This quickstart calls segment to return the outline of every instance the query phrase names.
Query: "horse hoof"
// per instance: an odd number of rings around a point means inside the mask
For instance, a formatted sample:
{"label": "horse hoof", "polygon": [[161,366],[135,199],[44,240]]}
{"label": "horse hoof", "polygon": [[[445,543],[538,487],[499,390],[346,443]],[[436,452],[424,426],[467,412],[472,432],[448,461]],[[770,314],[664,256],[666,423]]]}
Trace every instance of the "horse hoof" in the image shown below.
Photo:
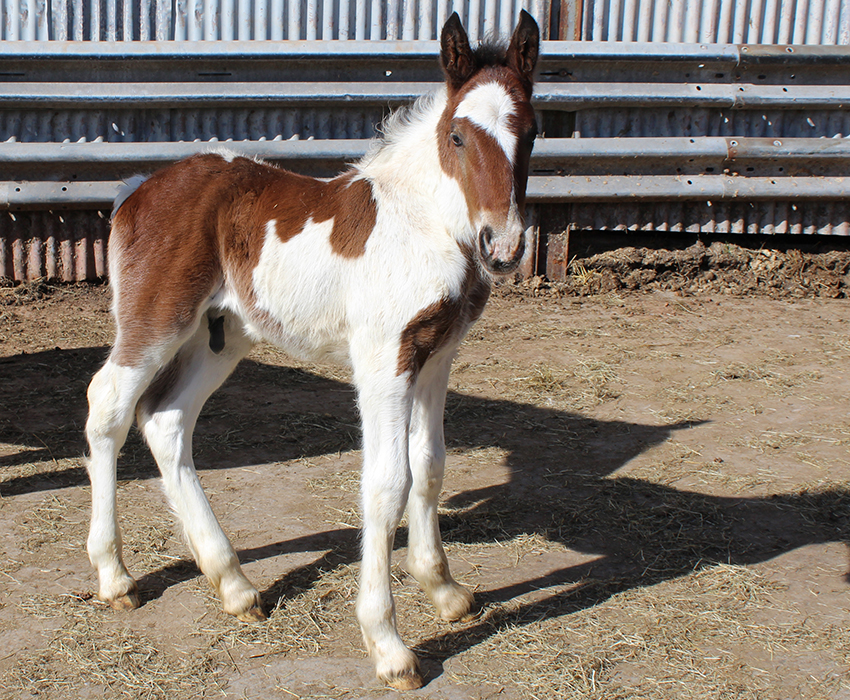
{"label": "horse hoof", "polygon": [[396,690],[404,691],[409,690],[414,690],[422,687],[423,683],[423,679],[418,671],[409,671],[393,677],[385,679],[385,682],[391,687]]}
{"label": "horse hoof", "polygon": [[104,601],[110,605],[112,609],[119,611],[131,610],[139,608],[141,604],[141,600],[138,588],[135,586],[125,594]]}
{"label": "horse hoof", "polygon": [[267,616],[260,605],[255,605],[255,606],[243,612],[236,614],[237,619],[243,622],[250,623],[254,623],[263,621],[267,619]]}
{"label": "horse hoof", "polygon": [[475,603],[473,594],[467,589],[457,583],[453,584],[444,588],[441,594],[435,595],[434,600],[437,611],[441,619],[452,622],[466,621],[473,618]]}

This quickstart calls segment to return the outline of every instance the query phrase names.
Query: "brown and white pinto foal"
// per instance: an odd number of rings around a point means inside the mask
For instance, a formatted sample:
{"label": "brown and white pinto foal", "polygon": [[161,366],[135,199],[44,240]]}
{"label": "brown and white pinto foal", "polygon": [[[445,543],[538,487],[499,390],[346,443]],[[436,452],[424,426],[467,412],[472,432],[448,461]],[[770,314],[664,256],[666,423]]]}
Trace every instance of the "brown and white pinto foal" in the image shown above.
{"label": "brown and white pinto foal", "polygon": [[230,613],[245,621],[264,619],[259,593],[246,577],[198,482],[191,452],[192,433],[202,405],[260,338],[302,357],[338,359],[352,366],[363,430],[362,513],[362,570],[356,613],[379,676],[397,689],[421,686],[417,659],[397,635],[390,583],[390,558],[396,527],[407,504],[410,524],[407,568],[426,590],[443,619],[454,620],[469,614],[474,597],[452,579],[439,535],[437,505],[445,459],[443,416],[450,364],[465,333],[482,312],[490,290],[490,274],[515,270],[524,251],[523,211],[529,159],[537,127],[530,99],[539,43],[537,23],[524,11],[507,50],[472,49],[456,14],[447,21],[440,38],[446,88],[391,117],[373,151],[335,180],[315,180],[232,154],[200,154],[169,167],[123,193],[116,202],[108,250],[117,336],[109,358],[90,383],[87,431],[93,504],[88,554],[99,575],[100,597],[116,608],[136,608],[140,603],[137,585],[124,565],[116,509],[116,458],[135,416],[159,466],[168,496],[183,525],[192,553]]}

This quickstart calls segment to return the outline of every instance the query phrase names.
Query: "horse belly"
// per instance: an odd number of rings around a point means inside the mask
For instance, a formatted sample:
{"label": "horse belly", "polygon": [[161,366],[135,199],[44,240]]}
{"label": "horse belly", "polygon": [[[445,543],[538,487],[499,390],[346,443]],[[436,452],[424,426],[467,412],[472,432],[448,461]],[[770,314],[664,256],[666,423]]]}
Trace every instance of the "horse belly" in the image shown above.
{"label": "horse belly", "polygon": [[253,300],[250,324],[259,335],[290,353],[305,359],[347,361],[349,330],[344,293],[351,263],[333,253],[328,240],[332,221],[318,224],[308,223],[301,232],[285,241],[272,231],[266,235],[259,261],[252,274],[252,292]]}

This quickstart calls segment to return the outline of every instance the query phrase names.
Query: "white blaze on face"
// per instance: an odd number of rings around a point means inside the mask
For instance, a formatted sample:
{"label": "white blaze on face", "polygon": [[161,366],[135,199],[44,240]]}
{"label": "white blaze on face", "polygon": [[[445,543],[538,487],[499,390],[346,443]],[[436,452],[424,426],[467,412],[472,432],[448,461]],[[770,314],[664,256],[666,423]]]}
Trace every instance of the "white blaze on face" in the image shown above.
{"label": "white blaze on face", "polygon": [[465,118],[483,129],[494,138],[504,151],[513,164],[516,150],[516,137],[510,127],[510,119],[516,112],[514,103],[507,91],[503,86],[495,82],[490,82],[479,86],[470,91],[459,104],[454,114],[455,118]]}

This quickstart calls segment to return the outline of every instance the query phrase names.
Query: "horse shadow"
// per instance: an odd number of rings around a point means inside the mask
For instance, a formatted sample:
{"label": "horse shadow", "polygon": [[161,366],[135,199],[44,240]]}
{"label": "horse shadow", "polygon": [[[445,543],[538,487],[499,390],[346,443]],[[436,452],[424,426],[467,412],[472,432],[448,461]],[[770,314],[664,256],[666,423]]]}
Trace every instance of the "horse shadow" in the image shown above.
{"label": "horse shadow", "polygon": [[[481,604],[499,603],[537,590],[534,599],[511,606],[510,611],[420,642],[416,650],[436,664],[492,635],[502,627],[568,614],[595,605],[620,592],[665,581],[712,563],[754,564],[810,544],[850,541],[850,491],[841,489],[750,498],[713,496],[615,474],[630,460],[695,423],[659,425],[596,420],[578,414],[513,402],[449,393],[446,411],[446,438],[449,449],[498,447],[506,454],[510,480],[459,493],[448,500],[449,513],[440,518],[444,542],[469,544],[511,540],[523,534],[537,534],[595,559],[477,594]],[[347,384],[303,371],[245,361],[206,406],[196,429],[197,464],[225,468],[328,454],[357,448],[359,430],[353,391]],[[0,458],[0,473],[26,462],[52,459],[57,467],[31,476],[19,475],[0,481],[1,497],[87,484],[84,468],[61,466],[61,459],[79,456],[84,451],[85,385],[106,355],[106,347],[3,357],[0,364],[7,379],[0,388],[0,441],[22,447],[20,451]],[[357,531],[341,528],[239,551],[243,563],[288,553],[327,551],[313,562],[283,575],[262,592],[266,608],[311,586],[328,569],[360,558]],[[193,561],[179,561],[142,576],[138,583],[146,599],[159,597],[168,587],[198,575]],[[127,442],[119,468],[119,478],[152,478],[159,474],[137,434]],[[305,416],[302,406],[312,401],[322,410]],[[402,528],[395,544],[403,547],[407,535]],[[251,431],[240,431],[239,416]]]}

